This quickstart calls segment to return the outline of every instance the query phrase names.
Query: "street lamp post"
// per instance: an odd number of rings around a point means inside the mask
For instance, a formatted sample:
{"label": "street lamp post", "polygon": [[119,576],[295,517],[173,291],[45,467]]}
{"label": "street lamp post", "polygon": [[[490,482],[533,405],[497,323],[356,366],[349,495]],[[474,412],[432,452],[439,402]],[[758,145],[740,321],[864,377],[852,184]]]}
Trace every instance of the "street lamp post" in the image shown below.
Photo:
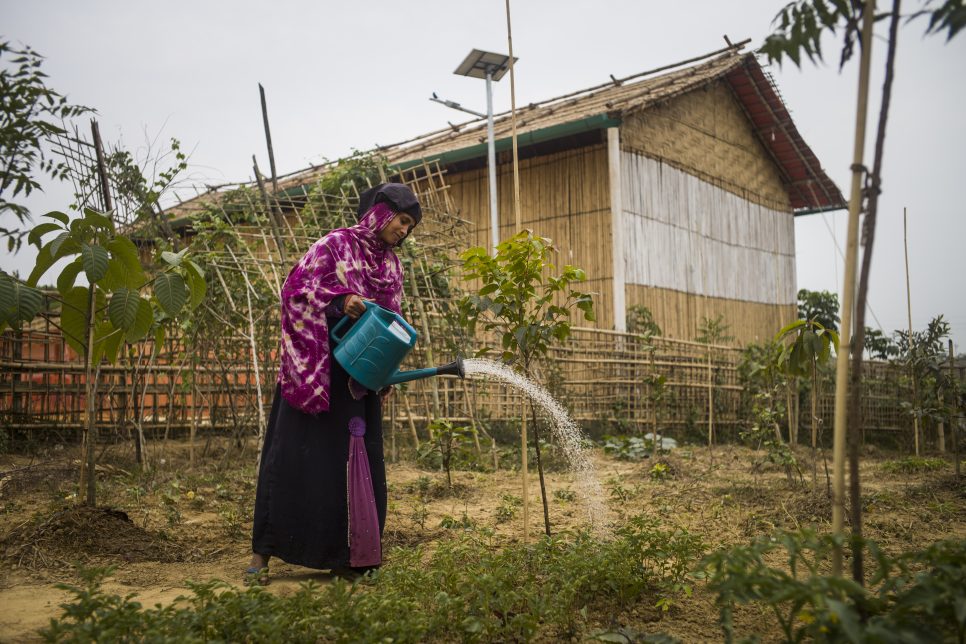
{"label": "street lamp post", "polygon": [[473,49],[459,66],[454,73],[458,75],[485,79],[486,83],[487,115],[488,165],[488,173],[492,252],[496,254],[496,248],[499,242],[499,219],[497,195],[497,182],[495,144],[492,97],[492,82],[500,80],[509,68],[509,56]]}

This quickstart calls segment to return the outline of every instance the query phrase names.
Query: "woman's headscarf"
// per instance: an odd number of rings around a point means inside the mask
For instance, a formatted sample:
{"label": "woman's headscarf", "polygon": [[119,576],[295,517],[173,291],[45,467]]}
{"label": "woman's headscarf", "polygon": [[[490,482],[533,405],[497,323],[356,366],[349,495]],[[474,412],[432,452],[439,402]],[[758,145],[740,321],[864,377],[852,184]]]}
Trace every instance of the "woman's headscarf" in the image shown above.
{"label": "woman's headscarf", "polygon": [[304,412],[313,414],[329,410],[330,364],[329,333],[326,315],[337,316],[343,314],[332,302],[342,295],[357,294],[393,311],[400,312],[403,273],[401,264],[391,247],[379,238],[379,233],[397,214],[386,200],[371,205],[355,226],[334,230],[315,243],[292,270],[282,287],[281,298],[281,333],[279,381],[283,397],[292,406]]}

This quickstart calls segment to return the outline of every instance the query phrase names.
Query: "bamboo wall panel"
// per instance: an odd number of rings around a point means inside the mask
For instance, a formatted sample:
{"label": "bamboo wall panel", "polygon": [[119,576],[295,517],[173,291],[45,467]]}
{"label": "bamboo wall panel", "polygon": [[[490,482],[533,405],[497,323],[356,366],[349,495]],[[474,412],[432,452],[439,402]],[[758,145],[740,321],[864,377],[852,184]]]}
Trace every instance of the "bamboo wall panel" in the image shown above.
{"label": "bamboo wall panel", "polygon": [[664,336],[673,339],[693,340],[698,334],[698,328],[703,316],[712,319],[723,314],[725,324],[731,325],[728,334],[734,336],[737,344],[760,343],[770,339],[785,325],[797,318],[797,304],[779,305],[765,304],[720,298],[700,297],[674,290],[628,284],[625,288],[627,308],[637,305],[646,306],[652,313],[656,322],[661,326]]}
{"label": "bamboo wall panel", "polygon": [[631,152],[624,152],[621,159],[623,203],[622,217],[626,283],[672,289],[696,295],[782,305],[796,303],[794,225],[792,213],[772,210],[744,199],[662,162]]}
{"label": "bamboo wall panel", "polygon": [[628,115],[621,126],[621,143],[623,148],[637,151],[651,157],[661,159],[743,198],[776,210],[790,211],[790,202],[777,167],[756,137],[748,120],[724,81],[719,81],[699,90],[693,91],[656,106]]}
{"label": "bamboo wall panel", "polygon": [[[552,239],[559,253],[554,261],[558,268],[568,263],[586,270],[588,280],[579,288],[596,292],[595,305],[598,327],[613,328],[613,306],[610,295],[612,278],[610,201],[606,149],[602,144],[527,159],[520,161],[521,225],[539,235]],[[487,173],[485,169],[448,174],[450,195],[460,217],[469,222],[466,247],[475,245],[489,248],[489,210]],[[504,155],[500,157],[498,190],[501,240],[514,235],[513,188],[512,165]]]}

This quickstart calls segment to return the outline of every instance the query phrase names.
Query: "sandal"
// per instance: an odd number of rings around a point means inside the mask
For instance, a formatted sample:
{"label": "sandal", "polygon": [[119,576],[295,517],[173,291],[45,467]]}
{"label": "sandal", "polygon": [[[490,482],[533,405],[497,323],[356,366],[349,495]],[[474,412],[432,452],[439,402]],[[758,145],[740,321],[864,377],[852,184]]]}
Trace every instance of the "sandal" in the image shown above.
{"label": "sandal", "polygon": [[265,586],[270,583],[269,570],[267,567],[263,568],[250,567],[245,569],[243,576],[243,583],[247,586]]}

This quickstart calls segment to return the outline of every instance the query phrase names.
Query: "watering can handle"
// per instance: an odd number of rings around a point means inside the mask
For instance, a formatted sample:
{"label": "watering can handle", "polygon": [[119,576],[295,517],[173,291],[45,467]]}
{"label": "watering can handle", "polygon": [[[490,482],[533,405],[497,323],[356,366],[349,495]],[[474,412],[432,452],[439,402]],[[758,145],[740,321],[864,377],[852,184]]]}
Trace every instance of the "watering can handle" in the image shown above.
{"label": "watering can handle", "polygon": [[[330,336],[338,345],[343,339],[343,335],[338,335],[338,331],[344,327],[348,323],[351,318],[346,314],[330,331]],[[373,307],[378,307],[377,303],[367,300],[362,300],[367,310]]]}

